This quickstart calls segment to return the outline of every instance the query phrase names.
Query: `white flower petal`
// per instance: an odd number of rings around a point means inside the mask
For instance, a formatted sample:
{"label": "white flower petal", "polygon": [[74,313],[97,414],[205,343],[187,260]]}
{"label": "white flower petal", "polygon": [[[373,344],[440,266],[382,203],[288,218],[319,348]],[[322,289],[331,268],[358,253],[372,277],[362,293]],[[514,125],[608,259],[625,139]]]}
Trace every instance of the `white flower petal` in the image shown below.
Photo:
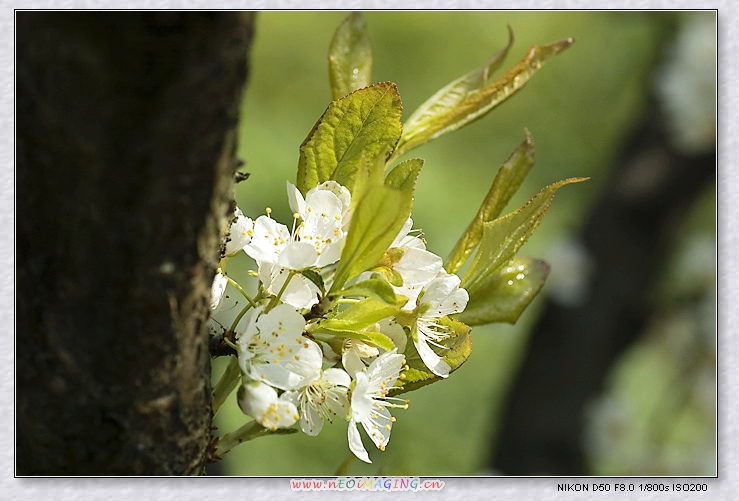
{"label": "white flower petal", "polygon": [[369,419],[362,421],[363,427],[374,443],[382,451],[389,441],[392,426],[391,415],[389,411],[384,407],[374,409],[377,411]]}
{"label": "white flower petal", "polygon": [[348,442],[350,450],[354,453],[357,458],[367,463],[372,463],[362,442],[357,425],[356,421],[350,421],[348,428]]}
{"label": "white flower petal", "polygon": [[251,381],[243,384],[242,390],[239,394],[238,402],[240,407],[244,413],[251,416],[263,426],[269,429],[274,430],[291,426],[297,421],[298,417],[297,409],[295,405],[287,399],[278,397],[276,391],[271,387],[261,382]]}
{"label": "white flower petal", "polygon": [[299,230],[300,241],[313,245],[318,255],[316,266],[322,267],[337,261],[340,257],[343,246],[345,235],[342,229],[342,207],[339,198],[330,191],[319,190],[309,194],[306,199],[306,214]]}
{"label": "white flower petal", "polygon": [[254,223],[254,234],[250,242],[244,249],[247,254],[260,264],[264,262],[273,264],[277,263],[280,254],[284,248],[291,240],[291,236],[287,227],[266,216],[260,216]]}
{"label": "white flower petal", "polygon": [[278,258],[277,264],[282,267],[294,270],[301,270],[315,265],[318,256],[315,247],[310,244],[302,242],[292,242],[287,244],[281,252]]}
{"label": "white flower petal", "polygon": [[212,313],[218,312],[222,304],[223,299],[228,283],[227,277],[219,272],[215,276],[212,285],[211,297],[211,301],[210,308]]}
{"label": "white flower petal", "polygon": [[407,334],[401,325],[391,318],[387,318],[379,322],[380,332],[388,336],[393,341],[398,353],[404,353],[407,343]]}
{"label": "white flower petal", "polygon": [[458,275],[443,273],[430,282],[426,288],[425,286],[425,292],[421,302],[431,304],[435,306],[440,305],[445,298],[453,293],[455,289],[459,287],[460,281]]}
{"label": "white flower petal", "polygon": [[252,363],[248,368],[246,376],[252,379],[258,380],[280,389],[293,389],[298,388],[302,385],[306,378],[289,370],[278,363],[273,362],[271,363]]}
{"label": "white flower petal", "polygon": [[458,276],[453,274],[448,274],[442,271],[442,273],[427,285],[423,296],[420,303],[429,305],[427,312],[422,316],[427,319],[438,318],[460,312],[464,310],[469,299],[467,291],[459,288],[460,280]]}
{"label": "white flower petal", "polygon": [[433,351],[431,347],[427,344],[427,340],[424,334],[419,329],[418,338],[414,343],[414,344],[424,364],[435,374],[441,377],[446,377],[449,375],[451,368],[440,356]]}
{"label": "white flower petal", "polygon": [[301,192],[297,189],[298,188],[287,180],[287,191],[289,203],[290,208],[293,212],[298,214],[302,217],[304,217],[306,206],[305,200]]}
{"label": "white flower petal", "polygon": [[287,332],[301,334],[305,326],[305,319],[293,308],[288,305],[280,304],[275,307],[267,313],[260,316],[257,322],[257,326],[261,333],[265,333],[276,332],[281,334]]}
{"label": "white flower petal", "polygon": [[270,405],[277,401],[278,397],[276,390],[270,386],[261,382],[256,381],[244,382],[243,391],[239,396],[238,401],[240,407],[244,413],[258,420],[266,413]]}
{"label": "white flower petal", "polygon": [[[254,310],[245,331],[237,337],[239,352],[239,363],[242,370],[250,379],[262,381],[281,389],[288,390],[299,388],[320,377],[322,362],[322,352],[317,344],[301,335],[306,321],[294,308],[287,304],[281,304],[264,315],[262,307]],[[257,321],[252,319],[258,315]]]}
{"label": "white flower petal", "polygon": [[[283,293],[281,300],[297,309],[307,309],[318,302],[317,294],[321,292],[314,283],[301,275],[295,275],[291,279]],[[266,263],[262,263],[259,267],[258,275],[264,285],[267,292],[274,295],[278,294],[281,290],[290,273],[288,270],[277,265]]]}
{"label": "white flower petal", "polygon": [[342,365],[348,374],[352,376],[352,377],[356,377],[356,374],[364,371],[366,367],[357,351],[350,349],[346,349],[342,355]]}
{"label": "white flower petal", "polygon": [[254,222],[249,218],[244,216],[240,209],[237,207],[234,213],[235,219],[231,224],[230,229],[229,240],[226,244],[225,251],[225,256],[234,256],[243,250],[250,242],[253,234]]}
{"label": "white flower petal", "polygon": [[388,248],[402,248],[401,242],[408,234],[411,230],[413,222],[410,216],[404,224],[400,231],[391,244]]}
{"label": "white flower petal", "polygon": [[469,300],[469,296],[466,290],[460,287],[444,299],[435,311],[441,316],[451,315],[463,311],[466,307]]}
{"label": "white flower petal", "polygon": [[315,436],[319,434],[322,429],[324,422],[323,416],[317,407],[310,405],[305,405],[301,410],[301,415],[300,422],[302,431],[310,436]]}
{"label": "white flower petal", "polygon": [[347,188],[334,181],[329,180],[312,189],[309,193],[320,190],[327,190],[333,193],[340,200],[342,208],[342,228],[345,232],[347,230],[351,219],[351,194]]}
{"label": "white flower petal", "polygon": [[[443,268],[443,260],[438,256],[428,251],[417,248],[408,248],[400,259],[392,268],[400,274],[403,280],[403,285],[398,287],[394,287],[395,292],[403,295],[409,298],[409,302],[404,305],[403,309],[410,310],[414,309],[416,304],[416,299],[423,288],[432,282]],[[427,302],[426,297],[423,302]]]}
{"label": "white flower petal", "polygon": [[372,405],[373,401],[371,396],[370,387],[370,380],[365,372],[359,372],[355,374],[356,384],[351,397],[351,411],[352,419],[358,422],[368,418],[372,410]]}

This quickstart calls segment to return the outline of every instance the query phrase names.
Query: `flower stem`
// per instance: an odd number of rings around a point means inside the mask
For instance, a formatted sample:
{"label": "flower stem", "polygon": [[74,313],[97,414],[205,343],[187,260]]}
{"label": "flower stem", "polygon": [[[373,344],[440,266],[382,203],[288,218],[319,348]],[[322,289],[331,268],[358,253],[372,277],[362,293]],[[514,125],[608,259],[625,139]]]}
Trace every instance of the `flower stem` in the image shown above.
{"label": "flower stem", "polygon": [[268,430],[260,425],[257,421],[252,420],[233,432],[227,434],[220,438],[216,447],[215,455],[220,458],[236,446],[243,442],[251,440],[258,437]]}
{"label": "flower stem", "polygon": [[273,308],[277,305],[280,299],[284,293],[289,283],[294,276],[297,272],[293,270],[290,270],[288,276],[282,286],[279,292],[271,301],[265,309],[265,313],[269,312]]}
{"label": "flower stem", "polygon": [[226,276],[227,279],[230,284],[235,288],[245,297],[252,307],[257,307],[257,305],[253,298],[236,282],[230,278],[231,277]]}
{"label": "flower stem", "polygon": [[229,330],[234,332],[238,324],[248,310],[252,308],[252,304],[247,304],[237,316],[231,326]]}
{"label": "flower stem", "polygon": [[229,362],[224,372],[218,381],[213,391],[212,398],[213,414],[215,415],[222,404],[237,385],[240,373],[238,361],[238,357],[233,356]]}

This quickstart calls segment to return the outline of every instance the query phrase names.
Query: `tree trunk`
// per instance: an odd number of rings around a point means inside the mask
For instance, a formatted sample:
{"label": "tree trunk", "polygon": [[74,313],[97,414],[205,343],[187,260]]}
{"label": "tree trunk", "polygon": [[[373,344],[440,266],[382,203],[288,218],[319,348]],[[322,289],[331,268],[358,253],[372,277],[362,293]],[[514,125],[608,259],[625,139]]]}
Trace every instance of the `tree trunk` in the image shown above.
{"label": "tree trunk", "polygon": [[19,12],[16,19],[17,63],[17,219],[17,475],[162,475],[203,474],[211,433],[210,364],[206,321],[221,232],[227,223],[235,168],[235,134],[254,19],[252,13],[148,12]]}

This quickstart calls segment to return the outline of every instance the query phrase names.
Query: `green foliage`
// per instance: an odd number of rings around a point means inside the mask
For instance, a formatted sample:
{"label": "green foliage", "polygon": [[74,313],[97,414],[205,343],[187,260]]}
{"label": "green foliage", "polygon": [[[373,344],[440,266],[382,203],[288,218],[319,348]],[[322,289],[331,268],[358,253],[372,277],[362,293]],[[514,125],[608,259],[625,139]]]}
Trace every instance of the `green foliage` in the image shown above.
{"label": "green foliage", "polygon": [[360,201],[350,223],[348,234],[330,293],[340,289],[345,284],[347,280],[371,268],[378,262],[402,227],[409,215],[410,209],[404,212],[402,208],[407,205],[402,191],[388,186],[381,185],[370,188]]}
{"label": "green foliage", "polygon": [[382,153],[393,149],[400,137],[402,128],[400,120],[402,107],[396,84],[385,82],[358,90],[331,103],[301,146],[298,167],[297,186],[303,194],[315,186],[328,180],[335,180],[352,191],[360,164],[364,161],[371,163]]}
{"label": "green foliage", "polygon": [[333,99],[336,100],[354,91],[371,85],[372,50],[366,27],[366,21],[360,12],[353,12],[341,23],[332,40],[329,51],[329,75]]}
{"label": "green foliage", "polygon": [[[443,326],[448,327],[451,333],[449,337],[441,342],[445,349],[440,353],[445,361],[450,367],[452,372],[459,368],[469,357],[472,351],[472,344],[470,334],[471,328],[460,321],[444,317],[438,323]],[[406,361],[409,368],[404,372],[402,387],[393,388],[390,394],[395,395],[414,390],[443,379],[430,371],[421,359],[413,343],[408,343],[405,353]]]}
{"label": "green foliage", "polygon": [[[412,110],[422,97],[434,94],[433,81],[443,75],[456,76],[485,58],[484,48],[498,43],[506,22],[517,28],[517,42],[528,44],[574,34],[582,45],[545,69],[522,97],[496,109],[495,116],[461,132],[464,138],[435,142],[417,153],[426,159],[424,179],[419,183],[413,217],[423,228],[432,249],[451,249],[457,236],[451,233],[478,209],[471,196],[459,197],[458,193],[479,193],[480,183],[493,178],[488,158],[504,159],[510,151],[503,145],[518,143],[521,128],[527,126],[536,135],[538,169],[529,174],[523,188],[535,190],[557,179],[560,172],[601,173],[626,126],[642,104],[641,74],[649,68],[653,48],[652,15],[603,12],[510,12],[454,13],[374,12],[367,15],[372,30],[375,54],[399,54],[375,62],[376,73],[399,84],[405,104]],[[282,194],[286,170],[295,163],[295,149],[326,104],[325,72],[309,71],[326,63],[322,50],[340,19],[340,13],[308,12],[267,12],[260,14],[260,34],[252,54],[254,67],[244,106],[239,154],[257,175],[237,186],[237,199],[245,214],[254,214]],[[501,398],[521,347],[525,344],[525,328],[531,317],[523,316],[513,328],[505,325],[475,327],[475,352],[464,368],[440,386],[413,394],[410,409],[398,414],[391,443],[383,454],[373,455],[374,465],[354,464],[349,474],[373,475],[381,468],[390,475],[466,475],[479,471],[491,443],[485,439],[495,427]],[[288,439],[256,440],[225,455],[222,463],[230,475],[329,475],[347,454],[345,426],[326,426],[318,439],[298,433]],[[580,209],[594,190],[573,190],[559,199],[543,230],[549,236],[566,223],[576,223]],[[245,418],[231,399],[217,416],[221,431],[239,427]],[[482,394],[487,396],[459,428],[459,408]],[[442,429],[448,442],[456,444],[442,455],[433,453],[439,444],[427,438]],[[538,255],[548,239],[534,237],[528,244]],[[246,259],[229,263],[229,271],[248,270]],[[286,208],[274,207],[276,218],[290,218]],[[592,122],[598,116],[608,116],[608,121]],[[295,39],[306,41],[296,48]]]}
{"label": "green foliage", "polygon": [[479,250],[462,280],[462,285],[472,297],[485,285],[492,274],[509,261],[535,230],[548,210],[553,200],[555,192],[561,187],[567,184],[585,181],[585,178],[571,178],[553,184],[543,189],[523,206],[517,210],[505,216],[483,223],[483,233]]}
{"label": "green foliage", "polygon": [[481,241],[484,223],[492,220],[499,215],[518,189],[534,163],[534,148],[533,139],[527,130],[526,137],[522,144],[515,150],[511,156],[500,168],[489,191],[475,217],[455,246],[445,263],[445,269],[450,273],[456,273]]}
{"label": "green foliage", "polygon": [[325,291],[325,287],[324,283],[323,278],[320,273],[315,270],[311,269],[305,269],[301,271],[301,275],[302,275],[308,279],[314,284],[318,287],[319,291],[323,294]]}
{"label": "green foliage", "polygon": [[533,46],[527,54],[507,72],[496,80],[489,82],[489,76],[501,66],[513,42],[513,34],[509,29],[509,42],[507,46],[492,56],[486,65],[471,72],[454,81],[436,93],[419,107],[406,122],[396,153],[398,155],[446,133],[454,131],[480,118],[521,90],[533,75],[543,64],[549,58],[560,53],[573,43],[572,39],[563,40],[542,46]]}
{"label": "green foliage", "polygon": [[[407,300],[396,294],[388,281],[381,279],[373,278],[359,282],[340,291],[335,295],[343,297],[352,297],[356,296],[365,297],[371,297],[382,301],[388,304],[393,305],[402,306]],[[329,300],[333,300],[334,296],[329,296]]]}
{"label": "green foliage", "polygon": [[463,312],[456,314],[454,318],[471,326],[497,322],[515,323],[524,310],[542,288],[549,272],[549,265],[544,261],[520,256],[516,256],[507,265],[500,268],[489,276],[479,288],[470,296],[470,300]]}
{"label": "green foliage", "polygon": [[[331,184],[319,188],[334,190],[336,204],[307,216],[299,209],[300,227],[290,236],[293,252],[313,251],[307,240],[315,238],[316,245],[332,245],[331,252],[320,253],[327,247],[315,248],[323,260],[305,269],[297,265],[287,273],[300,273],[318,288],[318,305],[312,291],[313,302],[289,303],[300,323],[306,350],[317,340],[330,348],[316,374],[344,353],[341,363],[353,377],[374,362],[399,361],[390,351],[396,349],[401,326],[409,339],[404,351],[407,367],[399,375],[403,384],[392,389],[391,395],[411,391],[444,378],[448,372],[439,355],[453,373],[471,356],[471,326],[495,322],[514,322],[543,286],[549,267],[542,261],[514,256],[521,246],[531,236],[550,206],[555,192],[563,185],[584,180],[576,177],[548,186],[517,211],[499,217],[533,166],[534,146],[530,133],[499,170],[485,199],[446,262],[446,272],[457,273],[477,248],[478,250],[461,283],[469,295],[458,288],[459,280],[440,271],[441,259],[428,250],[390,247],[412,214],[417,180],[425,161],[415,158],[396,163],[396,159],[411,149],[481,118],[520,90],[545,61],[569,47],[571,39],[531,48],[527,55],[496,80],[489,77],[503,65],[514,39],[510,27],[508,44],[490,58],[486,64],[449,84],[431,97],[401,126],[402,105],[397,86],[391,82],[371,84],[372,52],[363,16],[354,12],[345,19],[334,36],[329,51],[329,74],[333,100],[300,146],[296,186],[314,208],[331,195],[310,190],[332,180],[349,190],[352,200],[347,208],[346,190]],[[297,295],[288,300],[286,281],[280,289],[269,287],[260,263],[259,279],[264,281],[257,299],[270,308],[282,302],[298,301]],[[329,235],[317,233],[316,213],[334,224]],[[283,225],[280,235],[269,233],[277,253],[288,238]],[[404,287],[404,272],[413,285],[399,293],[393,287]],[[371,271],[371,278],[357,282],[359,274]],[[282,274],[288,265],[284,259],[277,269]],[[378,371],[371,368],[364,373],[376,378]],[[415,290],[419,300],[408,300]],[[367,344],[347,343],[350,338]],[[262,249],[249,248],[257,256]],[[377,332],[386,325],[388,334]],[[314,391],[305,385],[299,391]]]}
{"label": "green foliage", "polygon": [[366,331],[367,328],[386,318],[390,317],[398,313],[403,302],[399,305],[391,304],[374,297],[369,297],[354,304],[332,317],[315,324],[315,328],[311,331],[318,333],[325,333],[361,340],[378,346],[388,351],[395,347],[390,339],[382,333]]}

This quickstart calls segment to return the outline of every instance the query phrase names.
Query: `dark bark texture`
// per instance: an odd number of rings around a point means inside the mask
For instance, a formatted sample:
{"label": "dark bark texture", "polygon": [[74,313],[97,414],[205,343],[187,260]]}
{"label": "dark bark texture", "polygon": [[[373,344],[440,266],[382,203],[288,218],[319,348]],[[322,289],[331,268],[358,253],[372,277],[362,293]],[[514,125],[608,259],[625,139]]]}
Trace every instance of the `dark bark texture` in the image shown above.
{"label": "dark bark texture", "polygon": [[235,169],[235,134],[253,25],[252,13],[156,12],[18,12],[16,16],[17,110],[17,205],[16,474],[21,475],[202,475],[211,438],[210,367],[206,318],[222,228],[227,224]]}

